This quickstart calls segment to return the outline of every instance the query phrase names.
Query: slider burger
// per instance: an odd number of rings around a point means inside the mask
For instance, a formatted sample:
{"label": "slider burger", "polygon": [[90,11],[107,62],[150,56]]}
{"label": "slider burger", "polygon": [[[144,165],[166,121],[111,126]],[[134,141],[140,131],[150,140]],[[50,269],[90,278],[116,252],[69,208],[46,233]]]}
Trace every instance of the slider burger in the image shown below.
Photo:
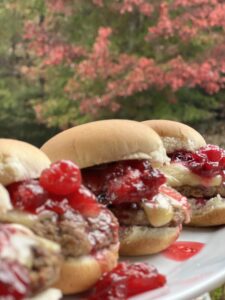
{"label": "slider burger", "polygon": [[84,183],[97,197],[99,202],[110,208],[118,219],[120,226],[120,240],[121,244],[120,251],[121,255],[144,255],[156,253],[166,248],[177,239],[181,229],[181,223],[189,221],[189,207],[185,197],[165,185],[166,177],[154,166],[160,166],[168,159],[159,136],[151,129],[138,122],[125,120],[106,120],[85,124],[67,130],[55,136],[43,145],[42,149],[53,162],[62,159],[69,159],[77,163],[81,169]]}
{"label": "slider burger", "polygon": [[225,167],[225,150],[215,145],[207,145],[203,137],[194,129],[184,124],[177,122],[165,120],[150,120],[143,123],[154,129],[161,137],[164,145],[167,151],[167,155],[171,158],[170,164],[166,165],[161,168],[162,172],[166,175],[168,184],[187,197],[192,209],[192,216],[190,225],[199,226],[209,226],[225,224],[225,179],[224,175]]}
{"label": "slider burger", "polygon": [[19,300],[25,299],[34,300],[54,300],[61,299],[61,292],[56,289],[48,289],[59,277],[61,260],[60,253],[60,249],[59,245],[55,243],[36,236],[28,229],[22,225],[14,224],[1,224],[0,227],[0,299]]}
{"label": "slider burger", "polygon": [[60,161],[53,164],[49,167],[50,161],[43,152],[29,144],[19,141],[14,140],[0,139],[0,181],[2,185],[0,191],[1,195],[0,210],[0,222],[15,223],[23,224],[28,227],[39,236],[56,242],[61,245],[63,259],[63,263],[61,269],[60,278],[55,285],[66,294],[84,291],[89,288],[101,277],[102,273],[109,271],[117,264],[118,252],[118,224],[116,219],[111,212],[99,204],[96,200],[95,196],[83,185],[79,168],[75,164],[70,161]]}

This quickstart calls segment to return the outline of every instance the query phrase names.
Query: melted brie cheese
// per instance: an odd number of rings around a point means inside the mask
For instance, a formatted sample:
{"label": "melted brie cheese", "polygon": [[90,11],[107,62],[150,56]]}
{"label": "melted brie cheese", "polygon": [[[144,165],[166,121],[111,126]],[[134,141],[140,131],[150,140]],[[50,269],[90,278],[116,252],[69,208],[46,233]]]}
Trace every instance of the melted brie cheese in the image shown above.
{"label": "melted brie cheese", "polygon": [[5,187],[4,186],[0,184],[0,213],[4,213],[11,209],[12,209],[12,205],[10,199],[9,194]]}
{"label": "melted brie cheese", "polygon": [[192,186],[196,186],[201,185],[209,187],[218,186],[222,183],[222,177],[219,175],[215,176],[212,178],[208,178],[202,177],[192,172],[186,167],[181,164],[175,163],[171,163],[170,165],[166,165],[159,168],[165,175],[166,176],[168,185],[172,186],[173,187],[177,187],[185,185]]}
{"label": "melted brie cheese", "polygon": [[173,208],[169,202],[167,197],[161,194],[158,194],[158,195],[154,197],[154,202],[143,202],[142,206],[148,219],[150,224],[155,227],[159,227],[164,225],[168,223],[172,220],[173,216]]}
{"label": "melted brie cheese", "polygon": [[51,288],[31,298],[27,299],[28,300],[58,300],[62,298],[62,292],[60,290],[53,288]]}

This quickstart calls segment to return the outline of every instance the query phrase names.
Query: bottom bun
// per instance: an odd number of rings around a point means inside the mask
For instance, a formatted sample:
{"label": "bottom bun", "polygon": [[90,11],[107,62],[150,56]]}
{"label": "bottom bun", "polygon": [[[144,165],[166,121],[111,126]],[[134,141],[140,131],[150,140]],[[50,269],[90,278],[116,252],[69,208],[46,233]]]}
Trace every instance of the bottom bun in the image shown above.
{"label": "bottom bun", "polygon": [[192,216],[190,223],[186,224],[189,226],[197,226],[202,227],[215,226],[224,225],[225,223],[225,206],[222,208],[216,208],[210,211],[203,214]]}
{"label": "bottom bun", "polygon": [[70,294],[82,292],[87,290],[93,286],[98,280],[102,274],[111,270],[117,265],[119,244],[110,247],[109,249],[105,249],[97,252],[95,256],[88,255],[80,257],[76,259],[71,258],[65,261],[62,266],[60,277],[59,281],[55,285],[55,287],[61,290],[65,294]]}
{"label": "bottom bun", "polygon": [[133,256],[154,254],[159,252],[167,248],[177,239],[181,230],[182,226],[172,227],[167,227],[155,228],[144,226],[132,226],[120,228],[120,254],[126,256]]}
{"label": "bottom bun", "polygon": [[192,200],[193,199],[189,199],[190,201],[191,206],[192,210],[192,215],[190,223],[186,224],[189,226],[197,226],[201,227],[214,226],[224,225],[225,223],[225,199],[223,198],[219,195],[208,200],[204,206],[197,208],[193,205]]}

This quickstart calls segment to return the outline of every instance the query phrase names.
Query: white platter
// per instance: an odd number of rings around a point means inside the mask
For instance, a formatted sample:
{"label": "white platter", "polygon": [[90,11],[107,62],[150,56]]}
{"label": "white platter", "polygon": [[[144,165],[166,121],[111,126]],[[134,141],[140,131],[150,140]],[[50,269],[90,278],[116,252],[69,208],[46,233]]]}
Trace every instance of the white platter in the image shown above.
{"label": "white platter", "polygon": [[[123,259],[120,260],[128,260],[132,262],[145,261],[157,267],[158,270],[167,277],[167,283],[165,287],[149,292],[141,294],[130,299],[135,300],[191,300],[196,297],[219,286],[225,282],[225,227],[217,229],[203,229],[185,228],[180,236],[179,241],[193,241],[205,243],[205,247],[201,251],[201,252],[189,259],[183,262],[178,262],[167,258],[161,254],[154,255],[154,256]],[[65,300],[75,299],[74,295],[73,297],[65,297]]]}
{"label": "white platter", "polygon": [[205,243],[205,246],[201,252],[184,262],[178,262],[171,260],[160,254],[145,260],[156,266],[159,270],[159,271],[167,276],[167,285],[163,288],[134,297],[131,299],[140,300],[154,299],[167,300],[190,300],[198,296],[219,286],[225,282],[225,228],[215,229],[194,229],[190,228],[183,231],[179,239],[181,241],[195,241]]}

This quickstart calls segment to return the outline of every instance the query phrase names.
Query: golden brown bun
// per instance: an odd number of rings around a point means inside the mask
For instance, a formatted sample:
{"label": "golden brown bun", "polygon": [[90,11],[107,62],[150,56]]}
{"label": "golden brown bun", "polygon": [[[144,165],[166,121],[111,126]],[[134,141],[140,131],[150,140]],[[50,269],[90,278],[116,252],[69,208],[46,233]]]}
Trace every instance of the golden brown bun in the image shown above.
{"label": "golden brown bun", "polygon": [[213,226],[224,225],[225,223],[225,199],[223,198],[219,195],[216,196],[208,200],[204,206],[199,208],[196,208],[192,201],[191,202],[192,199],[189,200],[191,205],[192,210],[192,214],[191,221],[188,225],[193,226],[201,226],[199,227]]}
{"label": "golden brown bun", "polygon": [[99,259],[92,256],[85,256],[80,258],[74,259],[69,259],[65,261],[62,267],[61,271],[61,275],[59,281],[55,285],[55,287],[60,289],[65,294],[70,294],[77,293],[85,291],[90,288],[96,283],[103,273],[111,270],[117,265],[118,257],[118,251],[119,245],[115,245],[110,247],[112,248],[102,250],[97,252]]}
{"label": "golden brown bun", "polygon": [[188,226],[195,226],[202,227],[213,226],[224,225],[225,223],[225,205],[223,208],[219,207],[215,207],[215,208],[208,212],[197,215],[193,215],[189,224],[188,222]]}
{"label": "golden brown bun", "polygon": [[21,141],[9,139],[0,139],[0,184],[7,185],[13,182],[19,181],[27,179],[39,177],[43,169],[47,168],[49,166],[50,162],[47,156],[41,151],[37,148],[27,143]]}
{"label": "golden brown bun", "polygon": [[194,129],[182,123],[174,121],[166,120],[150,120],[142,122],[142,123],[153,129],[161,136],[164,146],[168,153],[172,152],[176,150],[185,149],[189,151],[195,151],[201,147],[206,145],[204,138]]}
{"label": "golden brown bun", "polygon": [[126,120],[104,120],[89,123],[74,127],[56,135],[44,144],[41,149],[47,154],[51,161],[56,161],[62,159],[68,159],[74,161],[80,168],[84,168],[109,162],[130,159],[148,159],[154,163],[161,163],[169,159],[166,157],[165,150],[159,136],[151,129],[138,122]]}
{"label": "golden brown bun", "polygon": [[181,227],[167,227],[155,228],[144,226],[131,226],[133,227],[120,228],[120,254],[126,256],[134,256],[154,254],[159,252],[167,248],[177,239],[181,230]]}

